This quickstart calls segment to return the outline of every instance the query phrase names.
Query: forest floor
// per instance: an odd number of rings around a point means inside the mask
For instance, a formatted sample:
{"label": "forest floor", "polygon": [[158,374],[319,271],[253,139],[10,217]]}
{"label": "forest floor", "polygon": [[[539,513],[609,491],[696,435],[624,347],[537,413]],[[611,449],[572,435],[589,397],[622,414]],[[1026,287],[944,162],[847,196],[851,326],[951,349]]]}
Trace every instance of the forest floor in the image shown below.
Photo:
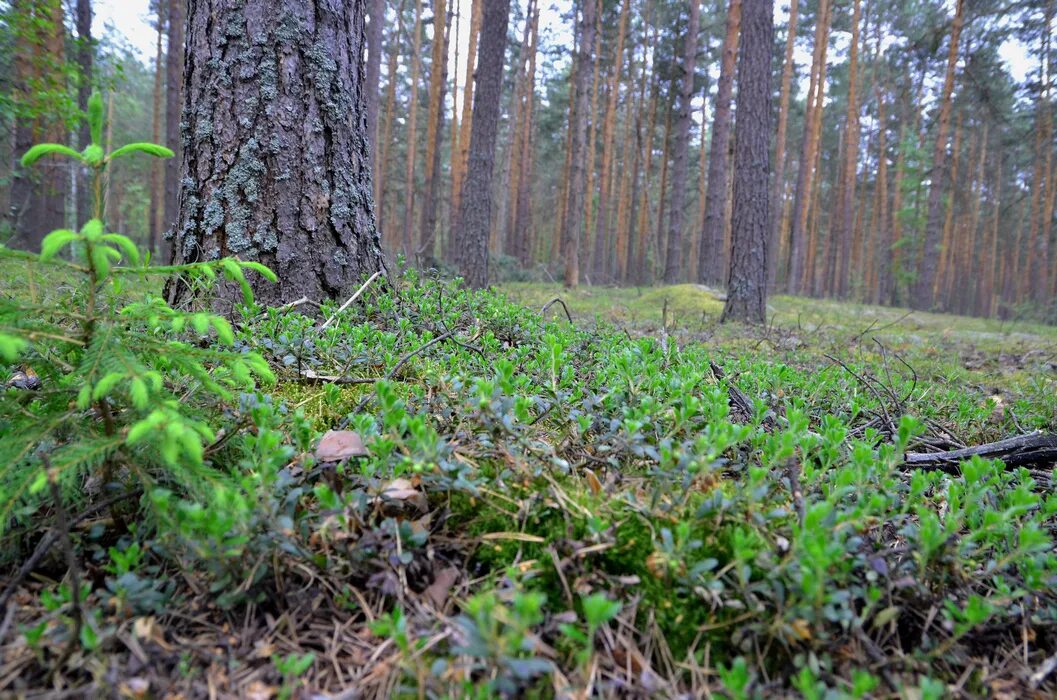
{"label": "forest floor", "polygon": [[[237,476],[252,519],[207,527],[156,515],[144,497],[141,527],[115,536],[113,520],[96,514],[76,521],[73,538],[80,554],[90,639],[69,645],[70,605],[59,582],[68,570],[58,552],[19,583],[0,633],[0,697],[56,695],[77,688],[87,697],[711,697],[1052,697],[1057,688],[1057,502],[1047,444],[1009,451],[1019,467],[979,457],[939,459],[936,454],[1057,428],[1057,328],[778,296],[764,328],[718,324],[722,301],[698,285],[635,289],[580,288],[525,283],[479,294],[412,277],[398,290],[371,289],[325,332],[321,326],[334,307],[272,310],[237,327],[238,345],[264,353],[280,379],[268,392],[281,414],[290,449],[266,487],[248,477],[262,472],[259,441],[215,451],[214,460]],[[215,419],[230,430],[257,424],[241,402]],[[9,543],[23,560],[48,524],[47,519]]]}

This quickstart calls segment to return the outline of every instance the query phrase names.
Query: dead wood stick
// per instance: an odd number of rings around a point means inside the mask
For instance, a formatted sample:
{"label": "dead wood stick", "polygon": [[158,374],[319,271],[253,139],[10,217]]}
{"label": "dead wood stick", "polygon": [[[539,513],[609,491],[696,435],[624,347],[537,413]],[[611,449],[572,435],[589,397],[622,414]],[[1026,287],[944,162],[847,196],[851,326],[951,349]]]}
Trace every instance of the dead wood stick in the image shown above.
{"label": "dead wood stick", "polygon": [[[727,380],[730,403],[734,405],[747,415],[751,419],[755,414],[755,406],[752,400],[743,392],[737,386],[733,380]],[[718,381],[722,381],[727,378],[725,373],[715,362],[711,361],[709,363],[711,371]],[[766,427],[771,428],[775,427],[774,419],[770,416],[765,416],[763,422]]]}
{"label": "dead wood stick", "polygon": [[979,456],[986,459],[1000,459],[1010,468],[1023,466],[1044,464],[1057,461],[1057,434],[1033,433],[981,445],[948,451],[931,453],[906,453],[904,457],[905,466],[927,469],[937,469],[954,474],[959,474],[958,464],[975,456]]}
{"label": "dead wood stick", "polygon": [[374,280],[382,274],[381,269],[372,275],[335,313],[325,321],[321,328],[324,329],[328,328],[338,315],[350,306],[367,288]]}

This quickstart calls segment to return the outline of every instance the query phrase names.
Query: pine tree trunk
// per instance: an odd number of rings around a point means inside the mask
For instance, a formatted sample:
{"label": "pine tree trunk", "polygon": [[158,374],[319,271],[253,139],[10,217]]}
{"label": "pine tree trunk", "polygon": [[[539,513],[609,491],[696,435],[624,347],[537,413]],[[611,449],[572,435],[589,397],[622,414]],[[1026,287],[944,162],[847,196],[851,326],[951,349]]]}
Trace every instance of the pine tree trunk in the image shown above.
{"label": "pine tree trunk", "polygon": [[166,57],[166,109],[165,145],[175,152],[175,157],[167,160],[165,164],[165,216],[164,221],[165,237],[168,242],[174,240],[180,205],[179,201],[183,139],[181,128],[184,83],[186,12],[187,0],[167,0],[167,11],[168,49]]}
{"label": "pine tree trunk", "polygon": [[417,157],[417,124],[420,68],[422,0],[415,0],[415,16],[410,73],[410,103],[408,111],[408,124],[406,138],[406,155],[402,251],[408,261],[412,260],[415,247],[412,225],[414,217],[416,193],[415,176]]}
{"label": "pine tree trunk", "polygon": [[531,42],[531,47],[523,97],[523,122],[521,128],[518,187],[516,198],[514,222],[514,254],[524,268],[531,264],[532,250],[531,240],[532,226],[532,191],[535,172],[534,168],[535,148],[534,141],[535,83],[538,46],[540,10],[538,4],[533,3]]}
{"label": "pine tree trunk", "polygon": [[[185,135],[180,217],[172,262],[179,264],[231,255],[264,263],[277,272],[278,284],[251,279],[259,304],[284,304],[304,296],[314,299],[342,295],[383,265],[372,207],[372,188],[363,86],[366,0],[328,4],[318,0],[190,0],[184,95]],[[191,290],[178,278],[168,284],[167,295],[172,303],[186,300]],[[216,91],[213,86],[231,83],[235,89]],[[224,287],[237,296],[237,287]]]}
{"label": "pine tree trunk", "polygon": [[404,14],[404,1],[397,7],[397,30],[388,43],[387,68],[386,104],[381,141],[381,159],[377,168],[372,170],[372,177],[374,181],[374,200],[376,204],[376,220],[380,239],[388,249],[393,249],[393,243],[389,240],[392,236],[392,230],[386,235],[393,189],[389,187],[390,158],[396,102],[396,87],[399,62],[398,57],[401,38],[404,32],[403,18]]}
{"label": "pine tree trunk", "polygon": [[852,35],[849,50],[849,72],[843,160],[841,172],[842,188],[835,217],[836,225],[833,235],[834,241],[839,247],[839,258],[834,273],[835,281],[833,291],[838,298],[847,297],[849,285],[849,264],[853,242],[859,138],[859,108],[857,90],[858,72],[859,28],[861,16],[861,0],[853,0]]}
{"label": "pine tree trunk", "polygon": [[588,116],[589,133],[586,144],[585,184],[584,189],[584,221],[583,246],[587,259],[587,264],[582,266],[581,274],[592,269],[591,258],[593,247],[594,197],[593,199],[596,158],[597,154],[598,110],[601,58],[601,43],[602,33],[599,29],[603,7],[602,0],[598,0],[594,41],[594,69],[592,86],[591,107]]}
{"label": "pine tree trunk", "polygon": [[728,284],[728,295],[721,321],[739,321],[762,324],[766,321],[767,271],[768,242],[771,234],[770,215],[770,181],[771,49],[773,42],[773,3],[769,0],[743,0],[743,26],[738,67],[737,128],[734,159],[731,263]]}
{"label": "pine tree trunk", "polygon": [[509,18],[510,0],[488,0],[483,11],[480,42],[480,65],[475,74],[474,101],[468,165],[463,186],[464,192],[461,200],[457,235],[460,272],[468,285],[475,288],[483,288],[488,284],[489,234],[492,218],[492,182],[502,86],[502,73]]}
{"label": "pine tree trunk", "polygon": [[714,112],[710,149],[704,220],[702,226],[699,265],[699,275],[702,282],[717,285],[724,283],[726,253],[724,244],[727,215],[727,199],[729,182],[728,163],[731,126],[731,103],[735,65],[738,49],[742,7],[742,0],[730,0],[726,21],[726,29],[722,52],[721,65]]}
{"label": "pine tree trunk", "polygon": [[[636,165],[634,171],[632,190],[633,209],[629,224],[629,254],[625,266],[625,279],[637,284],[645,284],[646,257],[646,243],[649,227],[649,199],[655,135],[659,84],[656,79],[651,79],[652,84],[648,110],[648,120],[645,136],[645,148],[644,163],[641,169]],[[636,146],[640,154],[643,148],[640,122],[636,124]],[[644,62],[643,72],[645,81],[647,68]],[[634,263],[631,258],[631,251],[635,252]]]}
{"label": "pine tree trunk", "polygon": [[455,232],[458,227],[458,215],[461,208],[461,201],[463,190],[463,181],[465,177],[468,162],[473,113],[474,77],[482,17],[483,7],[486,0],[472,0],[471,11],[471,22],[464,80],[463,98],[460,123],[459,148],[457,155],[453,155],[452,180],[451,228],[453,232],[452,239],[456,236]]}
{"label": "pine tree trunk", "polygon": [[[378,176],[379,160],[379,144],[378,120],[382,40],[384,29],[386,10],[386,0],[370,0],[370,8],[368,13],[366,77],[365,81],[367,130],[373,179],[376,183],[380,180]],[[376,208],[380,200],[376,196],[375,201]]]}
{"label": "pine tree trunk", "polygon": [[445,114],[445,97],[447,85],[448,55],[447,47],[448,37],[447,27],[450,13],[446,0],[434,0],[433,43],[430,68],[429,119],[427,131],[424,189],[418,245],[415,251],[415,259],[432,260],[437,218],[437,206],[441,165],[441,154],[440,141],[443,137]]}
{"label": "pine tree trunk", "polygon": [[789,241],[790,250],[787,289],[788,294],[796,294],[802,290],[809,243],[807,239],[807,219],[812,190],[811,186],[817,150],[815,119],[821,120],[821,115],[816,115],[824,88],[823,72],[829,31],[829,0],[820,0],[814,37],[814,47],[804,124],[804,133],[791,215]]}
{"label": "pine tree trunk", "polygon": [[594,246],[592,273],[597,282],[601,282],[609,273],[609,262],[612,252],[612,231],[609,226],[610,222],[609,202],[612,186],[612,167],[615,133],[615,125],[624,48],[628,22],[630,0],[622,0],[611,74],[603,130],[602,170],[600,182],[598,211],[595,223]]}
{"label": "pine tree trunk", "polygon": [[[685,201],[688,167],[689,136],[692,119],[692,104],[699,20],[700,0],[690,0],[689,19],[682,58],[680,87],[676,112],[672,164],[669,232],[664,270],[664,282],[671,285],[681,280],[683,273],[682,264],[684,256],[683,245],[686,208]],[[740,6],[740,0],[732,0],[732,8],[736,2]]]}
{"label": "pine tree trunk", "polygon": [[[151,163],[150,212],[149,218],[150,234],[150,249],[154,258],[160,260],[164,258],[161,249],[161,237],[164,224],[164,162],[155,158]],[[154,86],[152,110],[152,142],[160,143],[162,135],[163,50],[164,23],[163,6],[159,1],[156,22],[156,48]]]}
{"label": "pine tree trunk", "polygon": [[[94,50],[91,32],[92,16],[91,0],[76,0],[77,60],[79,70],[78,97],[78,106],[84,112],[87,108],[87,102],[93,88],[93,58]],[[92,217],[91,176],[88,168],[81,166],[78,178],[78,196],[76,206],[75,224],[80,225]],[[87,120],[83,120],[78,131],[78,148],[82,149],[90,143],[90,132]]]}
{"label": "pine tree trunk", "polygon": [[922,261],[910,300],[913,308],[928,309],[936,302],[933,294],[938,264],[939,248],[942,234],[944,194],[946,187],[946,164],[948,136],[953,99],[953,90],[957,63],[959,39],[964,19],[964,0],[958,0],[951,28],[947,66],[940,104],[928,200],[928,210]]}
{"label": "pine tree trunk", "polygon": [[768,286],[772,289],[778,282],[778,269],[785,269],[781,252],[787,248],[782,223],[782,217],[777,214],[783,209],[783,194],[785,187],[786,148],[789,106],[791,92],[794,63],[794,52],[799,11],[799,0],[790,0],[785,49],[781,81],[774,164],[775,169],[771,208],[772,220],[771,253],[768,258]]}
{"label": "pine tree trunk", "polygon": [[[654,259],[657,263],[644,278],[643,284],[654,281],[658,267],[663,275],[663,263],[666,259],[665,239],[664,235],[665,211],[669,178],[669,169],[672,141],[672,131],[674,104],[670,98],[667,104],[665,128],[663,140],[661,173],[657,200],[656,231],[653,240],[656,252]],[[647,266],[647,258],[644,250],[640,259],[642,265]]]}
{"label": "pine tree trunk", "polygon": [[585,172],[585,143],[587,128],[588,82],[594,67],[595,28],[595,14],[598,0],[582,0],[580,25],[579,50],[575,69],[576,73],[572,113],[570,120],[571,138],[569,177],[569,190],[565,214],[562,226],[562,237],[565,262],[564,282],[567,287],[576,287],[579,283],[579,256],[581,245],[584,210]]}

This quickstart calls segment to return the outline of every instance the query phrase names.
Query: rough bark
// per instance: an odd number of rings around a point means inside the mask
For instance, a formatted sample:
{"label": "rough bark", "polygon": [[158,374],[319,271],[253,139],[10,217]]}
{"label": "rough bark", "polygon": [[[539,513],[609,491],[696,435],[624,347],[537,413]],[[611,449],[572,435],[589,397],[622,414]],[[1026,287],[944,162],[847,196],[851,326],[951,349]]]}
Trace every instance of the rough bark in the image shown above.
{"label": "rough bark", "polygon": [[932,165],[932,174],[929,190],[927,219],[922,260],[911,297],[911,305],[918,309],[926,309],[932,306],[935,300],[933,295],[944,215],[943,207],[946,178],[947,144],[953,100],[953,89],[958,56],[959,39],[964,20],[964,0],[957,0],[955,12],[951,27],[947,65],[941,99]]}
{"label": "rough bark", "polygon": [[[383,265],[374,220],[364,89],[365,0],[343,3],[320,0],[189,0],[184,99],[185,133],[180,218],[173,254],[174,264],[232,255],[265,263],[277,273],[279,281],[274,285],[255,277],[250,281],[261,304],[283,304],[304,296],[314,299],[341,295]],[[172,280],[167,289],[170,301],[182,301],[188,290],[179,280]]]}
{"label": "rough bark", "polygon": [[185,48],[186,0],[168,0],[167,5],[167,40],[168,48],[166,58],[166,114],[165,145],[175,152],[175,157],[165,162],[165,217],[163,226],[166,240],[172,240],[179,215],[179,200],[183,139],[181,126],[183,101]]}
{"label": "rough bark", "polygon": [[495,161],[495,150],[502,89],[502,73],[508,27],[510,0],[488,0],[483,10],[480,41],[480,65],[475,73],[474,100],[468,164],[459,213],[459,227],[457,234],[460,272],[468,285],[475,288],[487,286],[489,253],[488,244],[492,215],[492,178]]}
{"label": "rough bark", "polygon": [[727,298],[722,317],[723,321],[741,321],[761,324],[765,322],[766,306],[768,241],[771,235],[770,216],[769,178],[771,91],[771,48],[773,41],[773,3],[769,0],[744,0],[742,37],[738,67],[737,125],[734,160],[731,262]]}
{"label": "rough bark", "polygon": [[567,287],[576,287],[579,283],[579,258],[582,236],[584,208],[584,163],[588,97],[589,80],[593,72],[595,39],[595,16],[597,0],[583,0],[581,9],[579,47],[576,66],[572,112],[570,120],[571,138],[568,196],[562,228],[563,249],[565,260],[564,282]]}
{"label": "rough bark", "polygon": [[710,146],[708,181],[699,255],[699,276],[704,283],[718,284],[722,281],[725,271],[724,263],[725,259],[724,240],[726,222],[729,175],[727,166],[729,150],[731,118],[731,100],[742,10],[742,0],[730,0],[728,10],[712,129],[712,138]]}
{"label": "rough bark", "polygon": [[[689,136],[692,119],[692,104],[699,20],[700,0],[690,0],[689,17],[683,52],[675,123],[671,173],[670,219],[664,270],[664,281],[668,284],[674,284],[682,279],[683,242],[686,208],[685,202],[688,167]],[[732,0],[732,5],[740,4],[740,0]]]}

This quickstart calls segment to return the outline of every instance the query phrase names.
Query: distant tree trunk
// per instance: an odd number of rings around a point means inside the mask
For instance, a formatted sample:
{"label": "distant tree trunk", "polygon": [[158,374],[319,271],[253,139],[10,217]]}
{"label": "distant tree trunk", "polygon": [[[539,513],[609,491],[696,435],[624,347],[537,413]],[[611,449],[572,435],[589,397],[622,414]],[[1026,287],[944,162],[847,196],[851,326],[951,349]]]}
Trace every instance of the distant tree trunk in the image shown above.
{"label": "distant tree trunk", "polygon": [[[672,129],[674,105],[674,100],[668,99],[666,107],[666,118],[661,157],[661,170],[657,206],[656,232],[653,239],[656,253],[653,259],[657,262],[657,266],[663,274],[663,264],[666,259],[665,239],[664,235],[665,211],[669,178],[669,169],[672,140]],[[643,275],[643,284],[655,280],[656,270],[649,269],[645,248],[643,254],[640,258],[644,271],[650,271]]]}
{"label": "distant tree trunk", "polygon": [[463,190],[463,181],[465,177],[468,162],[473,113],[474,77],[484,0],[472,0],[471,9],[471,20],[468,49],[465,70],[458,153],[452,155],[452,201],[451,208],[453,239],[458,228],[458,216],[461,209],[461,201]]}
{"label": "distant tree trunk", "polygon": [[[645,150],[644,163],[641,169],[635,168],[632,199],[637,212],[633,211],[629,227],[629,259],[626,263],[626,279],[636,284],[644,284],[646,280],[646,242],[649,236],[649,198],[658,102],[659,82],[653,78],[648,109],[648,120],[645,136]],[[637,147],[641,151],[643,146],[641,132],[637,125]],[[633,262],[630,258],[632,249],[635,256]],[[644,77],[647,72],[645,62],[643,71]],[[658,34],[655,28],[654,37]]]}
{"label": "distant tree trunk", "polygon": [[738,66],[737,129],[735,137],[731,263],[728,285],[728,295],[721,321],[741,321],[760,324],[766,321],[767,271],[768,242],[771,234],[770,217],[769,177],[771,94],[771,49],[773,42],[773,2],[769,0],[744,0],[742,39]]}
{"label": "distant tree trunk", "polygon": [[517,257],[517,244],[515,237],[517,210],[517,202],[522,171],[521,162],[527,115],[527,94],[526,90],[529,77],[528,65],[530,61],[530,52],[534,51],[532,43],[532,30],[536,4],[530,0],[527,10],[520,49],[512,71],[514,76],[510,111],[511,115],[510,142],[506,150],[504,168],[506,176],[506,191],[497,218],[494,234],[502,238],[501,249],[504,254]]}
{"label": "distant tree trunk", "polygon": [[990,236],[990,242],[982,295],[981,296],[981,313],[986,316],[993,317],[997,310],[995,290],[998,278],[998,239],[1002,208],[1001,203],[1002,186],[1003,182],[1001,165],[995,169],[996,173],[996,182],[994,190],[993,215]]}
{"label": "distant tree trunk", "polygon": [[534,2],[532,18],[531,47],[523,95],[521,135],[518,163],[518,188],[516,193],[513,231],[514,235],[513,253],[524,268],[531,263],[532,251],[531,241],[532,223],[532,191],[534,175],[535,146],[534,141],[535,80],[538,45],[540,9]]}
{"label": "distant tree trunk", "polygon": [[1044,29],[1040,34],[1040,91],[1036,109],[1036,131],[1039,138],[1036,155],[1035,171],[1032,195],[1033,201],[1038,198],[1037,211],[1033,211],[1032,222],[1032,244],[1028,250],[1034,252],[1030,276],[1032,301],[1039,305],[1048,304],[1050,267],[1049,242],[1053,208],[1049,194],[1053,178],[1053,139],[1050,109],[1051,49],[1052,36],[1049,30],[1052,26],[1054,0],[1047,0],[1044,12]]}
{"label": "distant tree trunk", "polygon": [[949,176],[951,187],[950,195],[946,199],[942,238],[938,253],[939,257],[937,271],[932,295],[941,309],[947,310],[947,299],[942,296],[941,292],[946,286],[953,262],[954,252],[952,243],[954,235],[954,216],[956,204],[956,200],[960,200],[959,193],[959,167],[961,159],[962,118],[960,114],[956,119]]}
{"label": "distant tree trunk", "polygon": [[424,191],[418,247],[415,252],[416,259],[424,254],[427,259],[431,259],[437,222],[437,205],[441,167],[441,153],[440,142],[443,138],[445,114],[445,97],[447,85],[448,54],[447,49],[448,36],[447,23],[451,11],[447,6],[446,0],[434,0],[434,33],[430,69],[429,118],[426,149]]}
{"label": "distant tree trunk", "polygon": [[599,283],[609,272],[609,261],[612,255],[612,232],[610,225],[609,201],[612,187],[612,168],[616,120],[624,45],[627,31],[630,0],[622,0],[616,43],[614,51],[609,90],[603,124],[602,149],[602,171],[600,180],[598,212],[595,222],[593,265],[592,274]]}
{"label": "distant tree trunk", "polygon": [[[369,141],[370,157],[373,179],[376,183],[380,180],[378,176],[379,156],[378,141],[378,116],[382,41],[386,11],[386,0],[370,0],[370,8],[368,13],[366,78],[365,79],[367,131]],[[379,206],[379,200],[375,196],[375,206]]]}
{"label": "distant tree trunk", "polygon": [[[150,212],[149,218],[150,236],[150,250],[155,259],[161,260],[161,239],[164,222],[164,162],[155,158],[151,163]],[[156,47],[154,85],[152,112],[152,141],[160,144],[162,136],[163,48],[165,17],[163,4],[159,1],[157,5],[156,32]]]}
{"label": "distant tree trunk", "polygon": [[599,28],[604,7],[601,0],[597,0],[594,36],[594,64],[590,108],[588,115],[589,132],[586,144],[585,184],[583,197],[584,215],[583,240],[582,245],[587,258],[587,264],[582,266],[581,273],[591,271],[592,264],[593,240],[594,183],[597,152],[598,111],[601,59],[601,45],[602,33]]}
{"label": "distant tree trunk", "polygon": [[488,284],[489,237],[492,215],[492,178],[495,161],[495,150],[502,89],[502,76],[509,17],[510,0],[487,0],[483,11],[480,42],[480,64],[475,74],[474,101],[468,165],[460,207],[458,237],[459,269],[466,283],[475,288],[483,288]]}
{"label": "distant tree trunk", "polygon": [[417,157],[417,125],[420,65],[422,0],[415,0],[415,20],[413,32],[413,43],[410,72],[410,104],[407,117],[408,121],[406,147],[405,192],[403,227],[403,242],[402,247],[405,258],[410,262],[414,253],[414,244],[412,224],[414,217],[416,192],[415,179],[415,169]]}
{"label": "distant tree trunk", "polygon": [[787,293],[796,294],[801,290],[807,256],[807,216],[811,199],[813,172],[818,148],[815,125],[816,118],[820,121],[821,96],[824,91],[824,82],[821,78],[824,69],[829,27],[829,0],[820,0],[815,28],[813,57],[804,123],[802,146],[791,218],[789,270],[787,280]]}
{"label": "distant tree trunk", "polygon": [[[180,219],[172,259],[177,264],[234,255],[266,264],[278,274],[277,285],[255,278],[251,281],[259,303],[277,305],[305,296],[314,299],[342,295],[383,264],[372,209],[371,178],[363,86],[366,0],[338,3],[315,0],[190,0],[183,114],[186,122]],[[191,290],[177,278],[168,284],[167,295],[173,303],[185,301]],[[215,85],[238,82],[239,91],[214,90]]]}
{"label": "distant tree trunk", "polygon": [[[682,279],[683,239],[686,209],[685,201],[688,167],[689,136],[692,119],[692,100],[694,92],[694,80],[700,5],[700,0],[690,0],[689,19],[682,58],[673,147],[669,228],[664,270],[664,281],[668,284],[674,284]],[[740,0],[732,0],[732,5],[738,2],[740,8]]]}
{"label": "distant tree trunk", "polygon": [[856,194],[856,181],[858,162],[859,132],[859,107],[857,90],[858,74],[858,58],[861,10],[861,0],[853,0],[852,34],[849,50],[847,108],[844,129],[844,150],[840,173],[841,183],[841,194],[835,213],[832,239],[837,246],[838,258],[836,267],[833,271],[834,277],[833,293],[840,298],[847,297],[849,286],[849,264],[852,252]]}
{"label": "distant tree trunk", "polygon": [[[14,101],[25,107],[38,102],[41,95],[58,95],[65,90],[63,3],[59,0],[22,0],[14,5],[16,44],[14,60]],[[64,227],[67,162],[56,158],[47,158],[40,161],[31,169],[16,165],[11,191],[14,237],[8,244],[27,250],[38,251],[42,238],[53,230]],[[61,119],[43,109],[34,107],[36,118],[19,117],[16,122],[14,143],[16,160],[37,142],[65,142],[65,129]]]}
{"label": "distant tree trunk", "polygon": [[737,54],[742,10],[742,0],[730,0],[726,22],[726,30],[722,51],[721,65],[715,105],[710,149],[708,179],[698,268],[701,281],[711,284],[721,284],[725,273],[725,233],[729,176],[727,165],[729,149],[731,118],[731,101],[735,64]]}
{"label": "distant tree trunk", "polygon": [[[92,16],[91,0],[76,0],[77,59],[79,70],[78,95],[78,105],[82,111],[86,111],[88,99],[93,88],[93,58],[94,50],[91,32]],[[90,218],[92,214],[90,175],[88,168],[81,167],[78,181],[75,223],[79,225]],[[81,150],[90,143],[90,134],[87,120],[83,119],[79,127],[78,136],[78,146]]]}
{"label": "distant tree trunk", "polygon": [[869,301],[876,304],[885,303],[889,297],[891,268],[892,246],[894,242],[890,238],[888,199],[888,164],[886,111],[885,96],[879,86],[875,92],[878,104],[878,130],[877,167],[874,218],[875,225],[870,233],[871,240],[880,240],[876,256],[875,276]]}
{"label": "distant tree trunk", "polygon": [[[175,157],[165,162],[165,216],[163,226],[167,240],[174,240],[175,229],[179,216],[179,201],[183,140],[181,128],[183,100],[185,49],[186,0],[168,0],[167,5],[168,50],[166,56],[166,83],[165,108],[166,116],[165,139],[166,145],[175,152]],[[170,256],[164,252],[162,259]]]}
{"label": "distant tree trunk", "polygon": [[952,22],[946,73],[941,96],[928,199],[928,211],[922,260],[911,298],[911,305],[917,309],[931,308],[935,301],[933,294],[942,234],[944,195],[946,188],[946,167],[948,136],[953,99],[953,89],[958,56],[959,39],[964,19],[964,0],[957,0],[955,14]]}
{"label": "distant tree trunk", "polygon": [[579,50],[576,63],[572,114],[570,120],[571,138],[569,178],[569,190],[565,214],[562,226],[562,237],[565,262],[564,282],[567,287],[576,287],[579,283],[579,256],[581,244],[584,209],[584,168],[589,80],[593,72],[595,39],[595,16],[597,0],[582,0],[580,25]]}
{"label": "distant tree trunk", "polygon": [[387,234],[393,189],[389,187],[391,164],[390,151],[393,138],[393,126],[396,103],[396,90],[400,43],[404,32],[404,2],[401,0],[397,10],[397,29],[388,43],[386,102],[384,121],[381,127],[381,158],[376,169],[372,170],[376,207],[375,213],[380,240],[390,249],[395,247],[391,240],[393,233],[390,226]]}
{"label": "distant tree trunk", "polygon": [[772,240],[768,262],[768,287],[773,288],[777,282],[777,273],[780,268],[784,269],[781,252],[786,248],[782,223],[782,217],[778,214],[782,209],[785,173],[788,118],[794,63],[794,53],[799,7],[799,0],[790,0],[785,49],[781,81],[776,139],[775,146],[773,191],[771,196]]}

